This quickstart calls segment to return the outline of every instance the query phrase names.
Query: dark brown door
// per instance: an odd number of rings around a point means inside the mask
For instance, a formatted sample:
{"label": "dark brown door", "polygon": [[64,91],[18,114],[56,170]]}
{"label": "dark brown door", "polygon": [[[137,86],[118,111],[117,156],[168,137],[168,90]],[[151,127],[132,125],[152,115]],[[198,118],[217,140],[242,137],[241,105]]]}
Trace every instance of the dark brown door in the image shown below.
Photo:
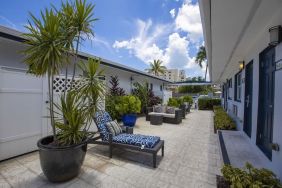
{"label": "dark brown door", "polygon": [[245,72],[245,95],[244,114],[244,127],[243,129],[246,134],[250,137],[251,137],[252,127],[252,108],[253,84],[253,62],[251,62],[247,64]]}

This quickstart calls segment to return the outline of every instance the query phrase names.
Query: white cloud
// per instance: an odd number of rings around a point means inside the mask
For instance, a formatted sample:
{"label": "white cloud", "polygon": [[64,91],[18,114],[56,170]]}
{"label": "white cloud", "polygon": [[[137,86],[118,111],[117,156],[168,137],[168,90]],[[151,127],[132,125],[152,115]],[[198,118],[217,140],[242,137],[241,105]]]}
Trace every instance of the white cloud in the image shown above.
{"label": "white cloud", "polygon": [[[188,77],[200,76],[204,76],[205,70],[205,66],[201,69],[195,62],[195,57],[190,55],[190,53],[195,53],[193,49],[198,49],[202,42],[202,28],[198,4],[192,4],[191,0],[184,0],[183,5],[177,10],[172,8],[169,12],[172,18],[176,18],[171,23],[165,24],[159,24],[153,23],[151,19],[144,21],[139,19],[135,21],[137,31],[135,36],[125,40],[116,40],[112,46],[114,49],[124,49],[128,50],[129,54],[134,56],[148,65],[153,59],[161,59],[166,67],[171,68],[185,69]],[[193,48],[190,52],[191,45]],[[160,45],[160,41],[162,41],[162,45]]]}
{"label": "white cloud", "polygon": [[181,36],[177,33],[171,33],[173,34],[169,35],[169,39],[167,47],[165,51],[164,58],[165,65],[170,68],[183,68],[192,63],[191,58],[188,53],[188,48],[189,42],[186,37],[179,37]]}
{"label": "white cloud", "polygon": [[175,13],[176,15],[175,9],[174,9],[170,10],[169,14],[170,13],[172,18],[175,18]]}
{"label": "white cloud", "polygon": [[130,40],[115,41],[113,45],[113,48],[120,49],[126,49],[142,61],[148,64],[151,61],[155,59],[163,59],[163,50],[158,47],[156,43],[161,37],[167,35],[168,32],[170,32],[171,28],[169,25],[157,24],[152,27],[152,20],[149,20],[146,22],[139,19],[137,21],[136,19],[137,32],[137,36],[132,37]]}
{"label": "white cloud", "polygon": [[202,32],[203,34],[201,21],[199,8],[198,4],[192,4],[191,1],[187,0],[189,1],[184,2],[182,6],[182,7],[179,8],[178,13],[176,17],[175,23],[176,25],[176,29],[183,31],[188,33],[189,38],[194,42],[198,42],[202,37]]}

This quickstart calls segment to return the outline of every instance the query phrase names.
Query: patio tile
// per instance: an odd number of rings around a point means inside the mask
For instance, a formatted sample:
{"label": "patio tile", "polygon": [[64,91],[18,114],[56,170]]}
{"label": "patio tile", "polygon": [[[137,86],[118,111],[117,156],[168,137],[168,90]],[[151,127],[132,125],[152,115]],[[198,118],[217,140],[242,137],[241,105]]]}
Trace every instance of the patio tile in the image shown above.
{"label": "patio tile", "polygon": [[112,187],[117,188],[134,188],[135,186],[124,182],[117,179],[109,176],[110,177],[105,178],[101,183],[97,185],[97,187],[102,188],[108,188]]}
{"label": "patio tile", "polygon": [[[41,177],[43,180],[44,184],[41,186],[39,187],[42,188],[64,188],[71,187],[71,185],[72,185],[76,182],[80,180],[77,178],[71,180],[67,182],[59,183],[54,183],[50,182],[44,177],[43,177],[44,175],[41,176]],[[78,187],[73,187],[76,188]],[[93,185],[92,186],[93,188]]]}
{"label": "patio tile", "polygon": [[0,177],[0,188],[10,188],[11,186],[1,174]]}
{"label": "patio tile", "polygon": [[102,183],[102,182],[108,175],[105,174],[98,171],[97,170],[85,167],[83,167],[81,174],[80,173],[79,178],[83,180],[89,184],[93,185],[97,185]]}
{"label": "patio tile", "polygon": [[42,181],[42,178],[36,174],[28,170],[27,170],[25,171],[24,171],[18,175],[14,176],[7,176],[7,180],[12,186],[13,187],[30,188],[34,188],[41,187],[46,182]]}
{"label": "patio tile", "polygon": [[89,145],[88,150],[81,172],[77,178],[64,183],[50,183],[43,174],[40,165],[38,152],[34,152],[17,158],[0,163],[0,188],[13,186],[18,187],[63,188],[92,187],[97,188],[120,187],[153,188],[157,187],[166,188],[193,188],[204,187],[202,188],[216,187],[216,174],[221,174],[220,170],[222,166],[222,160],[220,156],[220,149],[217,135],[213,133],[212,112],[208,111],[192,111],[180,125],[164,124],[161,126],[153,126],[143,118],[139,118],[133,132],[148,135],[157,135],[165,140],[165,154],[162,158],[159,151],[157,161],[159,165],[157,168],[152,168],[152,155],[144,154],[137,152],[131,152],[126,150],[115,149],[113,153],[113,158],[108,158],[108,147],[99,145]]}

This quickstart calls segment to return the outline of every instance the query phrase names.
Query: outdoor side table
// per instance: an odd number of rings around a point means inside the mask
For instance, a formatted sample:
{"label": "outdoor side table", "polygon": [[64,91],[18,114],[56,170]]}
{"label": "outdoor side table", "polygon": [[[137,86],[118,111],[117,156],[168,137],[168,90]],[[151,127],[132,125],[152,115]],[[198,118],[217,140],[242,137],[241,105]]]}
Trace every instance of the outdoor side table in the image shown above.
{"label": "outdoor side table", "polygon": [[161,115],[151,115],[150,118],[150,124],[153,125],[162,125],[163,121],[163,116]]}
{"label": "outdoor side table", "polygon": [[120,125],[121,127],[124,132],[128,134],[133,134],[133,127],[128,127],[121,124]]}

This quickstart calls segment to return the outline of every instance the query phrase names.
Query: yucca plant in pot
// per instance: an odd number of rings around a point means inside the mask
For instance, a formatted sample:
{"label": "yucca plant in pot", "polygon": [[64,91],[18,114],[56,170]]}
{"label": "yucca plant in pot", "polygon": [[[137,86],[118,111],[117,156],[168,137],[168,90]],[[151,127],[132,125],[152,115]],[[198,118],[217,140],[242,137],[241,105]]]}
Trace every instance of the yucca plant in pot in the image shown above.
{"label": "yucca plant in pot", "polygon": [[[47,77],[48,82],[49,110],[49,117],[53,135],[42,138],[38,142],[40,161],[43,172],[49,181],[56,182],[66,181],[75,177],[78,175],[86,153],[87,147],[87,140],[91,134],[88,130],[92,122],[91,117],[96,108],[91,106],[98,106],[98,100],[91,100],[101,98],[102,94],[101,90],[103,83],[101,80],[94,85],[88,80],[99,80],[100,74],[98,70],[99,64],[93,60],[89,60],[88,64],[84,66],[80,66],[83,73],[78,84],[75,85],[78,87],[73,87],[75,81],[74,77],[75,73],[75,68],[74,70],[70,88],[67,88],[67,79],[66,80],[64,92],[61,94],[59,102],[54,103],[53,81],[55,76],[61,73],[65,69],[66,78],[67,78],[68,68],[70,62],[70,58],[74,56],[74,68],[77,60],[79,46],[83,37],[93,35],[91,27],[94,21],[93,14],[94,5],[81,0],[77,0],[74,2],[68,2],[62,3],[61,9],[57,10],[54,6],[41,12],[41,17],[37,18],[31,14],[31,19],[26,27],[29,32],[24,35],[26,39],[27,47],[24,51],[25,58],[25,62],[29,68],[28,72],[37,76]],[[84,89],[82,89],[87,87],[91,92],[91,97]]]}

